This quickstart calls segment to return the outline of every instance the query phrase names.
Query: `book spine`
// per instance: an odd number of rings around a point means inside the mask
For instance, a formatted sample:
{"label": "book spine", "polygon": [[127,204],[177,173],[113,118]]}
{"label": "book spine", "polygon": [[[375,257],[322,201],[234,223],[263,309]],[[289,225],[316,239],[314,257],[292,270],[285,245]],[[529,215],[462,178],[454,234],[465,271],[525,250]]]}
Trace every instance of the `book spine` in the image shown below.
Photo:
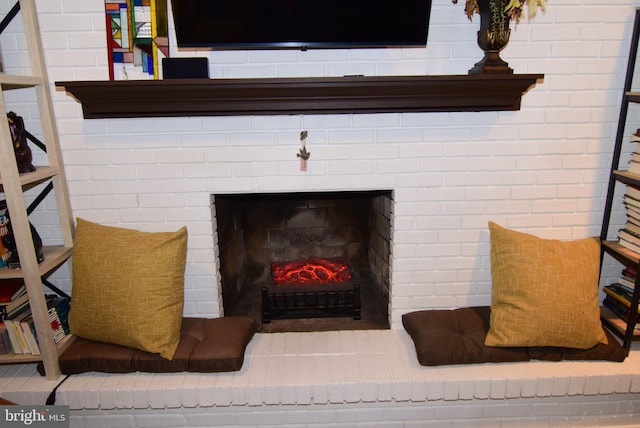
{"label": "book spine", "polygon": [[66,333],[63,327],[55,308],[51,308],[49,312],[49,317],[55,343],[59,343],[60,341],[66,337]]}
{"label": "book spine", "polygon": [[[617,301],[623,304],[628,308],[630,308],[631,304],[630,300],[623,294],[618,291],[616,291],[614,287],[609,286],[605,286],[604,288],[603,286],[603,291],[608,295],[615,299]],[[640,312],[640,307],[638,310],[639,314]]]}
{"label": "book spine", "polygon": [[10,325],[11,322],[5,320],[4,325],[5,323],[6,330],[9,337],[9,341],[11,350],[12,353],[17,355],[22,353],[20,348],[19,345],[18,340],[13,329]]}
{"label": "book spine", "polygon": [[[617,316],[626,323],[629,321],[630,310],[623,304],[617,301],[609,296],[607,296],[603,301],[603,305],[610,309]],[[640,322],[636,321],[635,329],[640,329]]]}
{"label": "book spine", "polygon": [[7,305],[7,318],[12,319],[23,315],[28,312],[30,315],[30,308],[28,299],[25,295],[25,299],[19,298],[20,304],[15,306]]}
{"label": "book spine", "polygon": [[640,246],[633,243],[625,239],[624,236],[620,236],[619,243],[622,246],[630,250],[640,254]]}
{"label": "book spine", "polygon": [[41,354],[40,353],[39,346],[33,334],[28,322],[23,321],[19,324],[32,354],[37,356]]}
{"label": "book spine", "polygon": [[9,332],[11,341],[13,345],[14,353],[17,354],[28,354],[29,350],[28,346],[21,333],[21,329],[11,320],[6,320],[5,323]]}
{"label": "book spine", "polygon": [[0,342],[1,354],[5,355],[7,354],[11,354],[12,352],[11,343],[10,345],[8,333],[5,325],[3,323],[1,324],[0,325]]}
{"label": "book spine", "polygon": [[50,312],[50,316],[53,317],[51,321],[56,323],[57,328],[56,330],[59,336],[59,340],[61,340],[65,337],[70,334],[70,330],[69,326],[68,317],[70,309],[70,304],[67,298],[59,298],[51,305]]}

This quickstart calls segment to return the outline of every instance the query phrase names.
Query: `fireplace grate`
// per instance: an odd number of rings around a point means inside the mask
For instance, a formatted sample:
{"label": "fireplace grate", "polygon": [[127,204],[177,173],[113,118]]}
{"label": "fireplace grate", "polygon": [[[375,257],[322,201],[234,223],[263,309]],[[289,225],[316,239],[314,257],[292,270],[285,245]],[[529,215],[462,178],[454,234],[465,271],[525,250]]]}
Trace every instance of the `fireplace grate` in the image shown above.
{"label": "fireplace grate", "polygon": [[268,323],[272,320],[281,319],[328,317],[341,317],[348,316],[360,321],[361,317],[360,284],[348,282],[339,286],[344,289],[325,291],[275,291],[273,287],[262,287],[262,323]]}

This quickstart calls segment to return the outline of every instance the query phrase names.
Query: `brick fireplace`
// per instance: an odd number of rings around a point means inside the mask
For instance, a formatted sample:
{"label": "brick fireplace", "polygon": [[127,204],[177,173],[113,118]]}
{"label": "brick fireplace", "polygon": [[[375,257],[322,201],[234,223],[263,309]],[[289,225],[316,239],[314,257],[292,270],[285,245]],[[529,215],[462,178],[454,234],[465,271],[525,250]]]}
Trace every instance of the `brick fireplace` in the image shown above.
{"label": "brick fireplace", "polygon": [[[217,237],[223,306],[226,315],[254,315],[261,323],[264,319],[263,331],[304,331],[311,330],[389,328],[390,255],[391,243],[392,192],[387,190],[365,191],[265,193],[214,194],[212,198],[215,209],[214,227]],[[346,264],[350,272],[348,284],[340,287],[335,283],[297,285],[287,284],[287,301],[278,306],[281,310],[264,318],[265,302],[269,301],[265,290],[275,290],[268,295],[283,295],[272,279],[272,265],[290,262],[296,264],[313,259],[328,261],[340,260]],[[274,318],[297,319],[295,322],[270,322],[272,316],[280,314]],[[293,310],[293,303],[301,299],[307,302]],[[322,322],[300,319],[323,318]]]}

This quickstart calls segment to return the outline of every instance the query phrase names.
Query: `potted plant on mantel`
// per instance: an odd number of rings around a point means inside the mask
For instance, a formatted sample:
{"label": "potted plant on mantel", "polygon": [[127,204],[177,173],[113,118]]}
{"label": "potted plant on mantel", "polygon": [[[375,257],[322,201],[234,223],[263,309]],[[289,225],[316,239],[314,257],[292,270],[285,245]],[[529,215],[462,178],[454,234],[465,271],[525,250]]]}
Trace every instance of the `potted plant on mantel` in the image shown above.
{"label": "potted plant on mantel", "polygon": [[[535,17],[538,9],[545,10],[546,0],[465,0],[465,12],[470,21],[475,13],[480,14],[480,29],[477,34],[478,44],[485,53],[484,58],[469,70],[469,74],[494,73],[514,73],[507,63],[499,57],[500,52],[508,43],[511,31],[509,25],[512,20],[518,24],[523,14],[523,10],[526,6],[528,19]],[[459,0],[451,0],[455,5]]]}

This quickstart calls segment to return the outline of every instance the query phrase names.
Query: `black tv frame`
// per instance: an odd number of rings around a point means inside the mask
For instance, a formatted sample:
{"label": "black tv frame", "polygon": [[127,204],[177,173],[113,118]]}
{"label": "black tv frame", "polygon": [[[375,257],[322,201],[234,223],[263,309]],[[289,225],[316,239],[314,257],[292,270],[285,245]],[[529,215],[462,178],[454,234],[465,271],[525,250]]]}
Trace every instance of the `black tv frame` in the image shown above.
{"label": "black tv frame", "polygon": [[367,48],[402,47],[425,47],[427,40],[432,0],[171,0],[178,48],[206,48],[220,50],[284,49]]}

